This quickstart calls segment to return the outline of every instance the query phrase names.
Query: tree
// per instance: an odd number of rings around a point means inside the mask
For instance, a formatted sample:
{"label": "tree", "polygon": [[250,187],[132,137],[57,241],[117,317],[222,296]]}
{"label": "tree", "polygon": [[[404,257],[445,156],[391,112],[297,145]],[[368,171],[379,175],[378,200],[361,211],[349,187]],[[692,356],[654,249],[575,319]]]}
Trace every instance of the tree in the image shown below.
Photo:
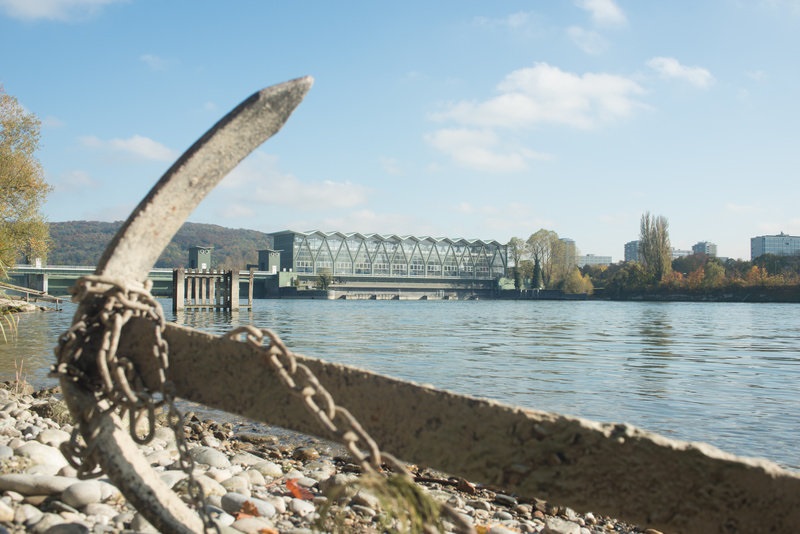
{"label": "tree", "polygon": [[[526,243],[528,250],[534,261],[534,288],[549,287],[556,282],[558,277],[553,274],[558,273],[561,266],[561,261],[564,256],[563,249],[563,243],[560,241],[557,233],[551,230],[540,229],[529,237]],[[541,275],[541,286],[537,284],[537,276]]]}
{"label": "tree", "polygon": [[326,268],[321,268],[318,272],[316,285],[317,289],[323,290],[327,290],[333,282],[333,275],[330,269]]}
{"label": "tree", "polygon": [[654,216],[647,212],[642,215],[640,227],[639,259],[649,277],[657,283],[663,280],[671,271],[671,250],[668,232],[668,220],[663,216]]}
{"label": "tree", "polygon": [[535,289],[543,289],[545,286],[542,271],[541,264],[539,260],[535,260],[533,269],[532,280],[532,287]]}
{"label": "tree", "polygon": [[44,180],[43,169],[35,156],[40,136],[40,121],[36,116],[24,110],[14,97],[6,94],[0,86],[0,268],[4,269],[14,263],[21,255],[31,261],[35,258],[44,258],[49,248],[49,236],[48,227],[40,211],[41,205],[51,188]]}
{"label": "tree", "polygon": [[519,290],[522,289],[523,279],[521,267],[521,263],[525,253],[525,241],[518,237],[512,237],[508,244],[508,251],[510,259],[513,264],[512,273],[515,289]]}
{"label": "tree", "polygon": [[606,287],[610,294],[618,296],[628,292],[635,292],[644,289],[647,284],[647,275],[642,265],[638,262],[625,262],[613,270],[609,269],[613,273],[608,280]]}
{"label": "tree", "polygon": [[713,260],[707,262],[704,268],[704,272],[703,285],[711,288],[720,286],[723,282],[725,277],[725,270],[719,261]]}
{"label": "tree", "polygon": [[706,265],[709,260],[709,256],[703,253],[697,253],[677,258],[672,261],[672,270],[680,272],[686,275]]}
{"label": "tree", "polygon": [[564,292],[570,294],[591,294],[593,291],[593,285],[589,276],[587,275],[583,275],[578,267],[573,267],[570,272],[565,278],[563,288]]}

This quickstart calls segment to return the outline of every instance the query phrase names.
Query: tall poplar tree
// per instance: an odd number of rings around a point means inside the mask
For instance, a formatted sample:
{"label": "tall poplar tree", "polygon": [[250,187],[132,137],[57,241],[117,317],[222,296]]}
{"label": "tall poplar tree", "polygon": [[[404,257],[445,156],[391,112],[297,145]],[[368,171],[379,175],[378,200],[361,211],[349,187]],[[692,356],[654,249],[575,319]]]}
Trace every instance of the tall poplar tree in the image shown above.
{"label": "tall poplar tree", "polygon": [[512,264],[513,262],[512,273],[515,289],[519,290],[522,289],[523,281],[521,262],[526,250],[525,241],[518,237],[512,237],[508,244],[508,251]]}
{"label": "tall poplar tree", "polygon": [[44,258],[49,248],[49,235],[48,226],[39,210],[51,187],[45,182],[43,170],[35,154],[38,148],[40,133],[40,121],[35,115],[26,111],[15,98],[9,95],[0,86],[0,276],[23,255],[30,260],[37,257]]}
{"label": "tall poplar tree", "polygon": [[646,272],[652,280],[658,283],[671,273],[671,248],[668,231],[668,221],[663,215],[655,216],[647,212],[641,217],[640,230],[639,258]]}

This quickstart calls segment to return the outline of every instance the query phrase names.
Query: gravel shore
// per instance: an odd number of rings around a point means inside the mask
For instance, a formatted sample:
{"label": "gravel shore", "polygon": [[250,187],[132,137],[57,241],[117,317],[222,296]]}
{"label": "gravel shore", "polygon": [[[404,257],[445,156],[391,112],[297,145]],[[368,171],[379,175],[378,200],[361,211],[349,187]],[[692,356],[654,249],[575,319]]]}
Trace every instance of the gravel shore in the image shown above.
{"label": "gravel shore", "polygon": [[[194,476],[206,493],[206,506],[222,532],[299,533],[337,530],[341,532],[397,532],[397,521],[370,490],[353,488],[360,470],[337,445],[307,436],[279,437],[253,432],[250,425],[201,419],[189,412],[185,428],[195,466]],[[79,480],[57,446],[69,438],[72,426],[63,401],[58,400],[57,391],[21,391],[12,384],[0,392],[0,532],[75,533],[156,532],[126,500],[108,479]],[[436,500],[450,504],[478,533],[526,533],[577,534],[649,532],[613,519],[588,513],[583,514],[536,499],[522,499],[426,469],[409,466],[422,490]],[[177,494],[186,494],[186,474],[180,470],[174,436],[169,428],[159,428],[151,443],[141,446],[141,452]],[[328,507],[328,522],[320,526],[320,513]],[[455,526],[444,520],[444,532],[455,532]]]}

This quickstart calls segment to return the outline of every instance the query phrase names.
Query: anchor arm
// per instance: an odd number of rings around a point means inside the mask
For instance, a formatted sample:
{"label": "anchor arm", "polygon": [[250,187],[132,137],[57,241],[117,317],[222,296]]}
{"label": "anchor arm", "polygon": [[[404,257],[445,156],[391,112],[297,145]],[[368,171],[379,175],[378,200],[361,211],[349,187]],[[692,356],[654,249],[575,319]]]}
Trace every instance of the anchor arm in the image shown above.
{"label": "anchor arm", "polygon": [[[96,274],[124,285],[142,284],[155,261],[189,215],[206,195],[246,156],[280,129],[311,87],[313,79],[306,77],[269,87],[252,95],[224,117],[185,152],[157,183],[132,213],[112,240],[98,264]],[[77,384],[70,375],[61,374],[60,379],[65,400],[87,443],[97,448],[100,465],[128,499],[155,527],[164,532],[189,533],[203,530],[203,521],[166,486],[143,459],[131,437],[123,430],[119,417],[111,411],[98,417],[98,403],[94,392]],[[84,298],[76,311],[73,327],[97,307],[97,298]],[[86,357],[94,357],[97,350],[93,350]]]}

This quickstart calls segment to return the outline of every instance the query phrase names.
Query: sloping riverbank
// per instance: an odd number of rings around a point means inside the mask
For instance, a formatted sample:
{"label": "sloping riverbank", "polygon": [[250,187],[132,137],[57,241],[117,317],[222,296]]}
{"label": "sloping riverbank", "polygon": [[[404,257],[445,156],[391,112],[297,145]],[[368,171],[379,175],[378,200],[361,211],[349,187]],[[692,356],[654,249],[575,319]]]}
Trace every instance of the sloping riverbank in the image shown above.
{"label": "sloping riverbank", "polygon": [[[353,489],[360,470],[340,447],[311,437],[280,438],[255,433],[249,423],[219,423],[187,414],[185,430],[195,467],[193,474],[206,493],[206,507],[222,532],[309,533],[319,528],[320,512],[330,504],[330,519],[320,530],[373,533],[397,531],[397,520],[370,491]],[[72,428],[70,417],[56,390],[32,393],[11,384],[0,392],[0,532],[70,533],[93,532],[154,532],[153,528],[126,501],[117,488],[107,479],[81,480],[57,447],[69,439]],[[518,532],[533,533],[591,534],[611,532],[645,532],[614,519],[576,512],[535,499],[525,500],[435,472],[410,466],[423,492],[453,508],[477,532],[499,534]],[[186,474],[180,469],[174,435],[168,428],[158,428],[153,442],[141,446],[141,453],[177,493],[186,495]],[[444,520],[444,531],[455,532],[455,526]]]}
{"label": "sloping riverbank", "polygon": [[0,296],[0,315],[8,313],[23,313],[45,311],[53,311],[55,308],[35,304],[27,302],[23,299],[19,298],[13,298],[6,296]]}

